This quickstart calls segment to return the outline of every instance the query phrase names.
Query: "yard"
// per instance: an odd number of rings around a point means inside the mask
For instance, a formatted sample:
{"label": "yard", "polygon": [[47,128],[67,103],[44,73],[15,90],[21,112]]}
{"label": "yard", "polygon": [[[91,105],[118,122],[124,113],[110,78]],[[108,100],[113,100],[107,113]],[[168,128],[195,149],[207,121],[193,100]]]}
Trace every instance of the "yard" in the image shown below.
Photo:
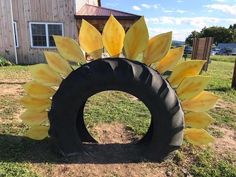
{"label": "yard", "polygon": [[[20,66],[0,67],[0,177],[37,176],[59,177],[70,176],[104,176],[108,177],[145,176],[149,177],[154,176],[188,176],[209,177],[213,176],[226,177],[231,177],[236,176],[236,90],[230,89],[234,63],[234,59],[229,59],[217,56],[213,58],[208,72],[202,74],[211,76],[212,78],[207,89],[222,97],[215,108],[209,112],[215,119],[215,123],[208,129],[216,138],[215,143],[207,147],[192,147],[186,142],[177,153],[172,161],[168,161],[161,163],[152,163],[144,161],[142,163],[128,162],[122,157],[117,156],[122,152],[121,148],[107,148],[107,154],[99,156],[93,161],[84,162],[79,159],[66,159],[59,157],[51,151],[50,141],[46,140],[37,142],[23,137],[22,136],[27,127],[21,123],[19,116],[24,110],[17,100],[24,95],[22,85],[26,82],[30,80],[29,66]],[[85,113],[86,124],[93,136],[101,143],[124,143],[136,141],[146,133],[150,122],[150,114],[146,107],[139,100],[132,96],[121,92],[103,92],[92,97],[87,103]],[[110,158],[118,158],[117,162],[110,161]]]}

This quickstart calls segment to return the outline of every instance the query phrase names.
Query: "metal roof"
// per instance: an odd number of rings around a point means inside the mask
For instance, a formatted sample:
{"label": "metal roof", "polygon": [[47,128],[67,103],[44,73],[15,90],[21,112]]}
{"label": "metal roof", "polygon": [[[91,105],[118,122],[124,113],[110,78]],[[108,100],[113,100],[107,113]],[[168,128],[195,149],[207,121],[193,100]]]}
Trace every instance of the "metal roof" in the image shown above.
{"label": "metal roof", "polygon": [[217,46],[217,47],[222,49],[225,48],[232,48],[230,49],[236,48],[236,43],[219,43]]}
{"label": "metal roof", "polygon": [[102,7],[90,5],[89,4],[85,4],[76,14],[75,17],[78,18],[83,18],[100,19],[104,19],[108,18],[111,14],[117,18],[120,19],[139,19],[141,16],[129,13],[116,10]]}

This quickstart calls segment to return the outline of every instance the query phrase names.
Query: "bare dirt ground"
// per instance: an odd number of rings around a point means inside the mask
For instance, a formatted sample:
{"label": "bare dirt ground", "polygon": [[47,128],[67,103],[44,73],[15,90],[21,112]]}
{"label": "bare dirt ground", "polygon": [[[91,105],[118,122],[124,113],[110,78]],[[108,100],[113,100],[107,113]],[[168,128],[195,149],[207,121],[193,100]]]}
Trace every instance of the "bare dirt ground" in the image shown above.
{"label": "bare dirt ground", "polygon": [[[133,132],[129,130],[126,126],[117,122],[113,123],[109,124],[106,123],[100,124],[92,128],[91,132],[101,145],[111,144],[110,148],[108,145],[102,148],[103,153],[107,151],[106,157],[98,156],[100,157],[93,157],[98,159],[93,161],[88,160],[95,155],[96,155],[96,151],[94,154],[89,154],[88,159],[75,161],[72,163],[49,164],[45,163],[34,163],[30,164],[31,168],[38,174],[42,176],[59,177],[71,176],[76,177],[78,176],[85,177],[101,176],[108,177],[154,177],[175,176],[179,176],[173,172],[174,168],[170,162],[158,163],[141,162],[137,163],[132,161],[128,162],[123,157],[119,157],[120,154],[121,156],[124,152],[122,144],[130,143],[135,141],[141,137],[135,136]],[[236,155],[236,136],[235,131],[225,127],[212,127],[217,129],[223,133],[223,137],[217,138],[214,145],[212,145],[213,150],[219,154],[228,154],[230,151]],[[7,79],[0,82],[0,96],[8,95],[19,98],[23,93],[22,84],[25,80],[21,80],[22,83],[12,81],[12,79],[10,84]],[[20,121],[18,116],[22,113],[23,109],[19,109],[14,116],[14,121]],[[233,106],[231,105],[226,105],[221,101],[219,106]],[[112,160],[112,158],[116,158],[119,160]],[[0,122],[3,120],[0,115]],[[121,144],[117,146],[112,146],[113,145]],[[99,147],[97,153],[99,155]],[[186,172],[186,176],[188,176]]]}

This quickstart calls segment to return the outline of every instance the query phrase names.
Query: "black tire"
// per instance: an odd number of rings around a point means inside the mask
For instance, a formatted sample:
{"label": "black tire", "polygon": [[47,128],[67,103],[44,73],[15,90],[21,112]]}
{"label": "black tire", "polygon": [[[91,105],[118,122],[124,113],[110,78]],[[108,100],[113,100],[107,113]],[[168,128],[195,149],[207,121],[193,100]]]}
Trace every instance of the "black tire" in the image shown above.
{"label": "black tire", "polygon": [[151,125],[147,133],[141,141],[137,144],[137,148],[146,146],[143,150],[144,157],[158,161],[165,159],[173,150],[177,149],[181,146],[183,139],[183,130],[184,126],[183,119],[183,112],[175,92],[170,86],[168,82],[162,78],[161,74],[141,63],[119,58],[106,59],[100,59],[84,65],[71,73],[62,83],[52,100],[52,107],[49,113],[49,118],[51,126],[49,132],[50,136],[53,140],[59,152],[66,156],[77,154],[83,150],[83,141],[95,141],[88,133],[84,124],[82,126],[83,120],[83,110],[87,99],[93,95],[102,91],[113,90],[122,91],[133,95],[140,99],[147,107],[151,114]]}

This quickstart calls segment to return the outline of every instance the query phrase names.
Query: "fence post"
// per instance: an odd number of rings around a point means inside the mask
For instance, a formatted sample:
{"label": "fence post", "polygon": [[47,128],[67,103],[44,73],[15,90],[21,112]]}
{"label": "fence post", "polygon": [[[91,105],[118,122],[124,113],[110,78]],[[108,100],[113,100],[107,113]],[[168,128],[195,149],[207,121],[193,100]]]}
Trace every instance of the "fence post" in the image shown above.
{"label": "fence post", "polygon": [[236,89],[236,60],[235,58],[235,62],[233,75],[232,84],[232,88]]}

